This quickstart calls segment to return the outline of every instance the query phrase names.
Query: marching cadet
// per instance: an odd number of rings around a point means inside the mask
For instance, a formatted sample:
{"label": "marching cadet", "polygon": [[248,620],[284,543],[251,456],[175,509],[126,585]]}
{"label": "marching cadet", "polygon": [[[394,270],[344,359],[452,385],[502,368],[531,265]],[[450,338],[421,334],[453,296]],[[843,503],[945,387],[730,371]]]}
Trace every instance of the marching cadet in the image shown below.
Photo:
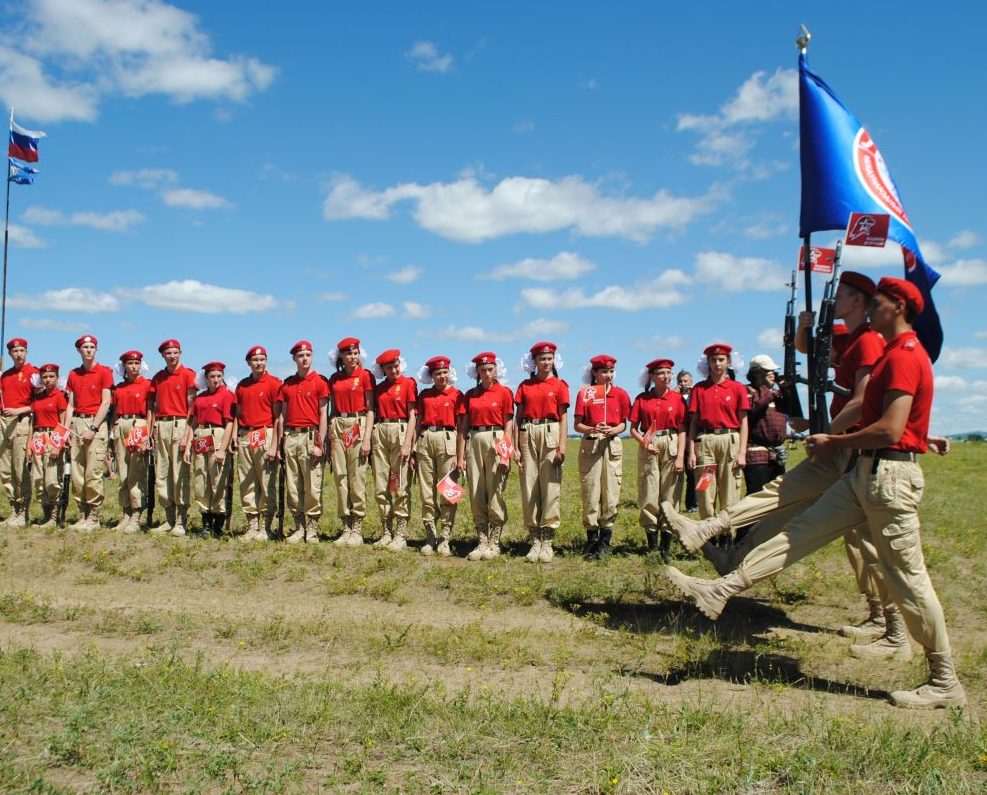
{"label": "marching cadet", "polygon": [[57,364],[43,364],[39,369],[40,388],[35,392],[32,400],[33,432],[28,449],[28,454],[31,461],[31,474],[34,490],[42,507],[42,516],[38,525],[43,528],[56,527],[55,515],[62,491],[61,449],[52,444],[51,433],[60,425],[65,425],[68,402],[64,392],[58,385],[59,368]]}
{"label": "marching cadet", "polygon": [[642,376],[644,391],[635,398],[630,414],[630,434],[639,443],[638,458],[638,482],[639,524],[645,530],[649,552],[658,550],[663,561],[667,563],[671,538],[670,531],[661,531],[660,547],[658,540],[661,501],[675,500],[679,491],[685,461],[687,406],[681,394],[670,388],[674,363],[671,359],[657,358],[648,363]]}
{"label": "marching cadet", "polygon": [[[248,528],[241,539],[245,541],[265,541],[270,537],[276,506],[277,463],[280,456],[281,422],[281,407],[277,399],[282,382],[267,371],[267,352],[263,346],[255,345],[246,352],[246,360],[251,370],[250,375],[240,381],[236,387],[237,459],[240,497]],[[264,527],[260,523],[260,516],[264,516]]]}
{"label": "marching cadet", "polygon": [[416,433],[417,397],[417,385],[414,379],[403,375],[406,365],[397,348],[383,352],[375,359],[381,380],[375,387],[374,400],[376,415],[373,431],[372,450],[375,495],[380,512],[383,534],[373,547],[401,551],[407,547],[407,531],[410,514],[412,473],[410,463]]}
{"label": "marching cadet", "polygon": [[148,517],[148,524],[153,533],[170,533],[179,536],[185,535],[190,492],[190,466],[183,459],[182,442],[184,438],[191,404],[196,395],[196,372],[181,364],[181,346],[177,339],[167,339],[158,348],[166,366],[156,373],[152,380],[154,388],[151,419],[151,430],[156,459],[156,487],[158,503],[165,508],[166,521],[152,528],[152,517]]}
{"label": "marching cadet", "polygon": [[7,348],[12,360],[12,366],[0,375],[0,476],[0,480],[10,502],[12,513],[2,524],[11,527],[23,527],[27,524],[31,489],[30,477],[26,455],[27,444],[31,436],[31,400],[33,393],[32,378],[39,370],[27,362],[27,340],[17,337],[8,341]]}
{"label": "marching cadet", "polygon": [[335,370],[329,381],[332,410],[330,425],[330,452],[337,495],[337,513],[343,524],[342,534],[332,543],[342,546],[360,546],[364,543],[363,524],[366,514],[366,485],[365,480],[375,419],[374,390],[375,385],[373,377],[362,365],[366,357],[358,338],[348,337],[341,340],[329,355]]}
{"label": "marching cadet", "polygon": [[120,356],[123,378],[112,390],[113,420],[110,433],[118,469],[119,483],[118,496],[123,515],[121,520],[113,529],[128,533],[139,531],[141,513],[145,510],[147,497],[148,457],[151,445],[150,432],[150,405],[153,388],[152,382],[143,376],[142,370],[146,367],[143,361],[143,354],[137,350],[130,350]]}
{"label": "marching cadet", "polygon": [[[205,387],[193,401],[187,426],[182,442],[183,461],[191,465],[194,452],[194,491],[196,504],[202,516],[203,530],[217,537],[222,534],[225,521],[225,496],[232,473],[227,455],[233,440],[233,408],[236,400],[224,383],[225,363],[214,361],[204,365]],[[171,535],[183,535],[177,526],[172,530]]]}
{"label": "marching cadet", "polygon": [[622,445],[620,434],[626,429],[631,407],[629,397],[625,390],[614,385],[616,357],[608,355],[599,355],[592,358],[586,378],[589,384],[580,390],[574,410],[574,429],[583,436],[580,446],[579,465],[583,521],[588,536],[584,556],[588,559],[600,560],[610,557],[613,529],[617,514],[622,478]]}
{"label": "marching cadet", "polygon": [[70,527],[85,532],[100,529],[99,514],[104,498],[103,476],[106,456],[107,438],[103,425],[110,407],[113,376],[112,369],[96,362],[98,342],[95,336],[87,334],[77,339],[75,346],[81,357],[81,365],[70,372],[67,381],[68,405],[65,424],[71,432],[71,469],[72,489],[82,516]]}
{"label": "marching cadet", "polygon": [[883,335],[888,344],[870,373],[861,408],[860,429],[847,433],[810,435],[805,444],[811,459],[837,457],[843,451],[856,451],[852,467],[811,506],[787,524],[787,528],[747,554],[739,568],[717,581],[688,577],[672,567],[666,568],[667,577],[711,619],[718,618],[730,597],[775,574],[843,535],[846,527],[867,526],[877,553],[883,601],[898,604],[910,634],[923,646],[930,669],[929,681],[916,689],[891,692],[890,701],[897,707],[929,709],[966,704],[964,689],[957,679],[944,614],[923,559],[918,511],[924,489],[924,478],[918,459],[926,450],[933,395],[933,374],[930,360],[912,327],[925,306],[922,294],[912,283],[887,276],[879,281],[869,311],[873,329]]}
{"label": "marching cadet", "polygon": [[[695,385],[690,396],[687,465],[692,470],[703,470],[702,478],[697,479],[697,487],[700,517],[705,518],[715,515],[717,502],[722,510],[737,502],[740,496],[740,482],[745,464],[748,430],[747,416],[750,406],[747,389],[728,375],[733,348],[725,343],[715,343],[706,347],[703,353],[708,370],[707,378]],[[707,478],[706,488],[700,491],[698,480],[703,478]],[[708,479],[705,469],[713,466],[712,480]],[[734,361],[735,369],[742,365]]]}
{"label": "marching cadet", "polygon": [[557,376],[562,361],[553,342],[539,342],[534,345],[521,363],[527,377],[519,386],[515,395],[518,421],[515,425],[515,457],[520,469],[521,493],[524,520],[532,539],[532,546],[525,558],[529,561],[547,563],[554,558],[553,537],[561,522],[561,491],[562,469],[565,458],[568,425],[567,412],[570,402],[568,384]]}
{"label": "marching cadet", "polygon": [[468,474],[471,507],[479,544],[466,556],[470,560],[489,560],[499,555],[502,529],[508,518],[505,491],[510,464],[510,449],[503,443],[513,438],[514,396],[509,388],[499,381],[505,374],[504,363],[491,352],[483,352],[474,357],[467,367],[467,373],[476,379],[476,385],[465,393],[458,409],[457,469]]}
{"label": "marching cadet", "polygon": [[294,516],[295,530],[286,540],[290,543],[319,543],[318,527],[322,512],[322,487],[325,452],[324,447],[327,430],[327,405],[330,393],[328,380],[312,368],[313,354],[312,344],[306,340],[299,340],[290,351],[296,366],[296,373],[283,380],[276,401],[281,404],[281,425],[283,429],[283,464],[285,468],[286,508]]}
{"label": "marching cadet", "polygon": [[[444,557],[451,556],[450,541],[457,508],[439,493],[439,485],[446,476],[456,471],[457,411],[463,394],[454,386],[455,372],[450,368],[451,360],[445,356],[436,356],[429,359],[418,375],[418,382],[431,386],[418,393],[417,410],[419,435],[416,447],[416,464],[421,496],[423,523],[427,539],[420,551],[422,555],[430,556],[434,554]],[[437,522],[441,528],[437,536],[436,529]]]}

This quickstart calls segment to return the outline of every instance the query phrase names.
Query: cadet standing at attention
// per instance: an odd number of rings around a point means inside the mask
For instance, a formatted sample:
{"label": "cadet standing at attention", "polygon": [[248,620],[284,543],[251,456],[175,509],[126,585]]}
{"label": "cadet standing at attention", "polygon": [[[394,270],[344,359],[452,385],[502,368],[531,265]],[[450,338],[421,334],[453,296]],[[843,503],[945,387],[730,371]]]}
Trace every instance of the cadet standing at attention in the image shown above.
{"label": "cadet standing at attention", "polygon": [[120,356],[122,380],[112,390],[113,423],[111,427],[111,436],[119,479],[118,497],[123,516],[114,529],[126,533],[136,533],[140,529],[141,514],[146,508],[147,470],[151,439],[149,430],[150,420],[150,400],[153,393],[153,383],[142,375],[143,355],[139,350],[130,350]]}
{"label": "cadet standing at attention", "polygon": [[62,452],[51,444],[50,434],[60,424],[65,425],[68,402],[64,393],[58,386],[59,366],[50,362],[39,367],[40,387],[35,393],[31,404],[33,413],[34,427],[28,450],[31,462],[31,473],[34,490],[38,497],[42,510],[42,516],[38,526],[45,528],[56,527],[55,515],[62,491],[62,475],[60,463]]}
{"label": "cadet standing at attention", "polygon": [[7,495],[12,511],[3,524],[12,527],[22,527],[27,524],[31,485],[26,456],[27,443],[31,436],[31,400],[33,393],[32,376],[38,372],[37,368],[27,362],[27,340],[17,337],[10,340],[6,345],[12,360],[12,366],[0,375],[0,465],[0,481]]}

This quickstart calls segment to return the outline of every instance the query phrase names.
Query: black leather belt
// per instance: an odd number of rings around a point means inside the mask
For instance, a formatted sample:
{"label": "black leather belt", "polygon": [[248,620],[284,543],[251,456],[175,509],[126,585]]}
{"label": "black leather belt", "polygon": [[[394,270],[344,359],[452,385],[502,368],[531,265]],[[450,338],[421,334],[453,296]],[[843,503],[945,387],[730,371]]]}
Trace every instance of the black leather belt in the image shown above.
{"label": "black leather belt", "polygon": [[340,412],[336,414],[337,417],[348,418],[353,418],[362,417],[366,415],[367,411],[362,411],[360,412]]}
{"label": "black leather belt", "polygon": [[718,428],[716,429],[707,429],[702,431],[699,435],[700,437],[703,435],[721,435],[733,433],[738,433],[740,429],[728,428]]}
{"label": "black leather belt", "polygon": [[37,432],[42,431],[49,431],[54,430],[56,426],[35,426],[33,430]]}
{"label": "black leather belt", "polygon": [[286,428],[286,434],[293,435],[301,433],[308,433],[313,432],[318,430],[318,426],[308,426],[304,427],[290,427]]}
{"label": "black leather belt", "polygon": [[263,429],[266,430],[271,428],[273,426],[238,426],[238,432],[243,433],[250,432]]}
{"label": "black leather belt", "polygon": [[409,420],[405,419],[379,419],[376,424],[407,424]]}
{"label": "black leather belt", "polygon": [[211,423],[200,423],[196,426],[200,429],[207,429],[222,428],[225,426],[221,424]]}
{"label": "black leather belt", "polygon": [[655,431],[653,434],[654,437],[660,437],[677,435],[678,431],[673,429],[663,429],[665,430]]}
{"label": "black leather belt", "polygon": [[173,422],[182,421],[188,419],[183,416],[168,416],[166,417],[156,417],[156,423]]}
{"label": "black leather belt", "polygon": [[490,431],[503,430],[502,426],[471,426],[471,432],[485,432]]}
{"label": "black leather belt", "polygon": [[522,427],[529,425],[543,425],[560,422],[559,420],[547,418],[529,419],[526,418],[521,420]]}
{"label": "black leather belt", "polygon": [[92,413],[81,413],[75,412],[77,413],[73,413],[73,418],[93,419],[96,415]]}
{"label": "black leather belt", "polygon": [[456,427],[450,426],[446,426],[430,425],[432,426],[427,426],[422,429],[424,431],[454,431]]}
{"label": "black leather belt", "polygon": [[921,454],[890,449],[877,449],[875,450],[862,450],[856,451],[859,457],[873,458],[877,460],[900,461],[919,462]]}
{"label": "black leather belt", "polygon": [[117,419],[140,419],[146,416],[142,414],[116,414]]}

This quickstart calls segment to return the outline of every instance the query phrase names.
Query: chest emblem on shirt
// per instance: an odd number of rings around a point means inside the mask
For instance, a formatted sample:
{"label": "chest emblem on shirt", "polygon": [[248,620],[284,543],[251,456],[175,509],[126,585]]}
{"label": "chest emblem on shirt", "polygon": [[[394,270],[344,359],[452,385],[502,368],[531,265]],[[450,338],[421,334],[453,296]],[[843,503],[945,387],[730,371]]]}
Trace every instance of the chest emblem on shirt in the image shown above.
{"label": "chest emblem on shirt", "polygon": [[730,402],[731,398],[732,397],[728,395],[724,397],[724,401],[726,402]]}
{"label": "chest emblem on shirt", "polygon": [[355,390],[358,388],[359,384],[359,377],[354,377],[352,381],[351,390]]}
{"label": "chest emblem on shirt", "polygon": [[394,390],[396,394],[400,394],[401,390],[401,385],[399,384],[397,385],[396,385]]}

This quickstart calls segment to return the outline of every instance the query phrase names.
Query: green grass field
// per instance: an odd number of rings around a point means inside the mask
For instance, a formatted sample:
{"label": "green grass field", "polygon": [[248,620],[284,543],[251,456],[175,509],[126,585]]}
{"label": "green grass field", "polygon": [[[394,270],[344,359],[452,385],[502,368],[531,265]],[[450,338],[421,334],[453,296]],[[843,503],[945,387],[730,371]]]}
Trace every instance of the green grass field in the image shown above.
{"label": "green grass field", "polygon": [[[720,622],[711,623],[678,599],[661,575],[661,564],[645,556],[635,508],[636,456],[628,442],[615,558],[602,564],[582,561],[575,460],[566,465],[561,556],[548,567],[525,563],[516,474],[510,479],[509,555],[488,563],[316,545],[242,544],[235,541],[0,529],[0,792],[533,792],[539,793],[842,792],[987,792],[987,733],[982,724],[987,681],[987,544],[985,540],[987,445],[961,444],[945,459],[927,457],[923,531],[928,565],[945,608],[959,671],[971,702],[968,709],[911,714],[887,705],[886,692],[924,680],[925,659],[877,664],[850,658],[836,628],[862,617],[863,609],[841,546],[835,544],[731,602]],[[456,554],[469,550],[472,528],[465,503],[457,521]],[[339,532],[328,487],[322,530],[330,537]],[[682,555],[677,564],[691,573],[712,574],[707,564]],[[375,536],[380,525],[372,510],[367,535]]]}

